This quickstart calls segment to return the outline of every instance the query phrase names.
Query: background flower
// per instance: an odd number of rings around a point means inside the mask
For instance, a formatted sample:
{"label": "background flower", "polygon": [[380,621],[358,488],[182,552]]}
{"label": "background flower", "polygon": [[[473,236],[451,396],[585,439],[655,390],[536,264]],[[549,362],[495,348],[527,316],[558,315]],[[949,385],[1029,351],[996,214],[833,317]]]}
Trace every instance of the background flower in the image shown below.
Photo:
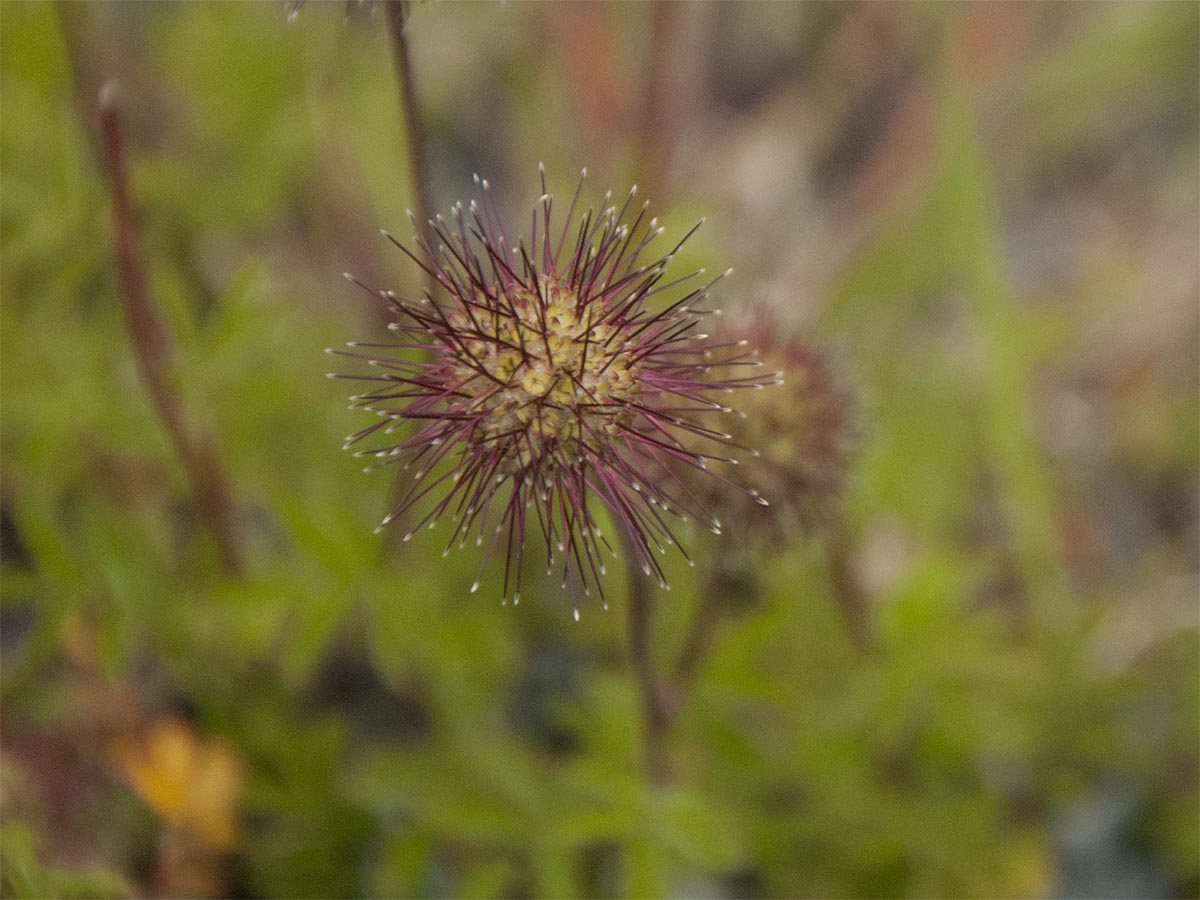
{"label": "background flower", "polygon": [[755,356],[767,369],[780,372],[781,388],[747,395],[736,417],[726,424],[734,442],[754,450],[744,458],[740,475],[769,499],[769,506],[758,505],[741,493],[718,490],[698,479],[694,485],[709,507],[743,542],[740,546],[761,552],[763,539],[783,548],[799,537],[820,530],[836,513],[849,476],[852,457],[862,443],[865,428],[857,395],[839,381],[828,353],[800,337],[788,334],[785,327],[762,310],[754,327],[745,330],[745,342],[755,348]]}

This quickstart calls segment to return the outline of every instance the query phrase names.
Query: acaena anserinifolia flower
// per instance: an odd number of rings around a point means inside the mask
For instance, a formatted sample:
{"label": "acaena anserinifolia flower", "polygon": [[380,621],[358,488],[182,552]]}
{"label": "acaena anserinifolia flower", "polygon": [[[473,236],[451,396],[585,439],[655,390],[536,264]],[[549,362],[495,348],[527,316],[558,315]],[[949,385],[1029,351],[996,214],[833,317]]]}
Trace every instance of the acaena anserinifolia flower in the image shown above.
{"label": "acaena anserinifolia flower", "polygon": [[818,533],[836,517],[838,502],[848,480],[851,461],[860,444],[864,431],[858,395],[841,379],[829,355],[766,311],[757,311],[753,325],[733,332],[755,346],[764,365],[786,371],[786,387],[749,396],[728,428],[734,440],[760,451],[748,460],[740,473],[772,498],[767,515],[739,492],[728,491],[710,479],[687,472],[689,485],[708,510],[743,538],[745,549],[760,552],[766,547],[782,548],[796,537]]}
{"label": "acaena anserinifolia flower", "polygon": [[[445,552],[470,542],[485,547],[480,573],[498,552],[505,558],[504,596],[517,603],[527,535],[545,542],[547,571],[561,570],[563,585],[589,593],[606,572],[604,554],[615,554],[600,507],[606,508],[612,527],[624,529],[645,573],[668,587],[658,556],[677,542],[675,519],[693,519],[720,533],[722,523],[707,513],[681,472],[692,468],[767,505],[754,489],[739,486],[710,464],[736,464],[731,434],[712,423],[732,411],[726,396],[740,388],[761,387],[781,380],[778,372],[765,373],[746,341],[717,345],[701,329],[708,311],[700,307],[717,278],[702,284],[704,269],[671,279],[666,268],[697,225],[666,252],[649,251],[664,230],[630,190],[623,203],[610,205],[611,194],[576,217],[585,169],[559,227],[553,221],[554,204],[541,169],[541,195],[534,208],[529,240],[507,238],[487,181],[476,178],[479,198],[415,230],[413,250],[384,233],[438,284],[445,297],[426,293],[415,300],[366,287],[386,302],[398,319],[388,325],[398,339],[384,343],[351,343],[337,353],[365,361],[372,372],[330,375],[364,381],[369,389],[352,397],[352,407],[374,411],[379,420],[346,438],[347,447],[387,435],[386,444],[356,451],[356,455],[377,458],[372,467],[399,462],[414,475],[379,528],[417,508],[404,539],[448,516],[455,525]],[[409,434],[398,442],[390,435],[407,426]]]}

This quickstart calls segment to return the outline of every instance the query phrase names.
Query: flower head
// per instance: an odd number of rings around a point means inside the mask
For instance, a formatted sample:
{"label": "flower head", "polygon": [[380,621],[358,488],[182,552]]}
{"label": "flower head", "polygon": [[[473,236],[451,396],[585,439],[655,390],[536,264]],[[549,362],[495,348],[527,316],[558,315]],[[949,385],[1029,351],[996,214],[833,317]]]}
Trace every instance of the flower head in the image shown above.
{"label": "flower head", "polygon": [[599,507],[627,534],[645,572],[667,587],[658,555],[677,542],[671,518],[695,518],[719,533],[721,524],[706,513],[680,472],[690,468],[766,504],[760,497],[708,468],[713,461],[733,464],[730,434],[703,421],[732,409],[723,401],[734,389],[772,384],[780,373],[763,374],[746,343],[711,344],[699,327],[708,312],[698,308],[715,280],[689,287],[704,271],[667,280],[666,267],[695,227],[665,254],[648,252],[663,230],[643,205],[632,209],[636,186],[618,208],[606,193],[599,212],[590,207],[576,218],[583,175],[560,227],[555,227],[544,171],[528,243],[505,236],[486,180],[478,180],[479,198],[416,230],[413,251],[386,235],[438,284],[446,297],[401,298],[389,291],[376,291],[398,316],[389,326],[399,339],[385,344],[354,344],[339,353],[367,361],[374,373],[342,376],[367,381],[372,389],[352,398],[353,406],[373,410],[381,420],[347,437],[347,446],[409,426],[412,433],[398,442],[357,452],[415,470],[413,481],[379,528],[421,503],[430,505],[404,538],[448,515],[455,525],[448,546],[487,545],[480,572],[501,548],[506,561],[504,592],[518,602],[526,533],[538,534],[546,545],[548,572],[560,565],[563,585],[589,592],[606,570],[604,554],[614,552]]}
{"label": "flower head", "polygon": [[757,537],[751,544],[761,546],[764,541],[778,545],[790,537],[816,531],[830,518],[847,479],[850,462],[863,433],[857,395],[839,382],[827,357],[817,346],[790,334],[779,323],[763,318],[741,333],[759,349],[759,357],[766,365],[786,372],[782,388],[750,396],[729,428],[734,440],[754,447],[756,451],[746,462],[743,475],[771,496],[771,508],[762,510],[740,493],[714,490],[708,479],[689,479],[695,492],[711,510],[744,535]]}

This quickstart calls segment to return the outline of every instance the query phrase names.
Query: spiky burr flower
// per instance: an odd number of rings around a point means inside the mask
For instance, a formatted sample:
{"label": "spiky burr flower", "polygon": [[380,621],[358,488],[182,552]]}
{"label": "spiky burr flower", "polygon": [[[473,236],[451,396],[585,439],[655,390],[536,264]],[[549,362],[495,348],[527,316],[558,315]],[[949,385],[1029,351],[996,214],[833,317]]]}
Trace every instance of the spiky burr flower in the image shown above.
{"label": "spiky burr flower", "polygon": [[712,511],[749,539],[750,545],[783,544],[787,539],[819,530],[830,519],[847,480],[851,460],[862,438],[862,420],[857,395],[836,378],[831,362],[821,349],[760,312],[757,322],[739,333],[756,346],[764,365],[786,371],[784,388],[750,396],[729,427],[735,441],[754,446],[759,452],[746,460],[743,475],[771,497],[770,509],[761,509],[740,494],[713,490],[707,480],[693,480],[693,489]]}
{"label": "spiky burr flower", "polygon": [[386,301],[399,319],[389,325],[398,342],[351,345],[340,354],[364,360],[374,373],[340,375],[368,382],[370,390],[352,397],[352,408],[372,409],[381,420],[347,437],[347,447],[410,425],[413,433],[398,442],[356,451],[382,465],[399,461],[415,475],[379,529],[420,503],[430,506],[403,537],[448,515],[455,525],[447,547],[487,544],[480,573],[502,546],[505,559],[504,595],[518,602],[526,533],[539,535],[547,547],[547,571],[560,565],[563,585],[589,593],[605,573],[604,552],[615,554],[598,507],[606,508],[615,528],[624,529],[645,573],[668,587],[658,556],[677,543],[671,518],[695,518],[720,534],[721,523],[706,512],[681,472],[689,469],[766,505],[756,490],[740,487],[709,467],[712,462],[733,464],[730,434],[703,421],[730,411],[726,394],[778,381],[780,373],[763,374],[746,341],[713,345],[699,327],[707,312],[697,308],[717,279],[689,289],[704,270],[668,281],[666,267],[699,223],[666,253],[650,254],[649,247],[664,231],[643,205],[632,210],[636,185],[618,210],[605,193],[599,214],[591,207],[575,219],[585,169],[559,229],[555,227],[543,169],[528,242],[506,238],[487,181],[476,178],[479,198],[415,230],[413,251],[386,235],[440,286],[446,296],[405,299],[389,291],[371,291]]}

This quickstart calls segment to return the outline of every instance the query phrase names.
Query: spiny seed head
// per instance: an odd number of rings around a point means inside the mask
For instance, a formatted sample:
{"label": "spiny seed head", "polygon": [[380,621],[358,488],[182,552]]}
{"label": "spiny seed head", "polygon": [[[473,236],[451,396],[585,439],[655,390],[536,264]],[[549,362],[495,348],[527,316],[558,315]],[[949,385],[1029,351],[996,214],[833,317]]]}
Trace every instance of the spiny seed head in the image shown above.
{"label": "spiny seed head", "polygon": [[757,534],[760,539],[779,544],[798,534],[812,533],[828,522],[847,481],[850,462],[859,445],[863,430],[860,408],[856,395],[835,377],[825,353],[797,336],[788,336],[786,327],[760,320],[737,343],[744,346],[755,345],[762,349],[755,353],[764,371],[777,378],[781,388],[750,393],[735,413],[723,421],[734,442],[746,448],[741,474],[758,490],[751,495],[713,490],[709,480],[693,479],[694,489],[712,510],[744,534]]}
{"label": "spiny seed head", "polygon": [[730,434],[715,421],[735,389],[773,384],[775,373],[763,373],[746,347],[700,339],[704,299],[713,282],[694,284],[699,272],[670,279],[665,269],[684,241],[662,254],[647,251],[662,230],[641,205],[631,210],[635,188],[622,204],[577,212],[583,177],[559,227],[552,225],[553,199],[543,176],[528,243],[504,235],[487,180],[477,179],[479,198],[416,230],[414,250],[392,239],[440,288],[413,300],[366,288],[387,303],[398,318],[389,327],[398,342],[357,345],[337,353],[365,361],[370,372],[340,376],[368,382],[352,403],[381,417],[348,439],[348,445],[391,433],[398,423],[410,423],[411,434],[399,442],[357,451],[386,465],[399,461],[418,473],[383,525],[419,504],[431,507],[409,532],[446,515],[454,522],[451,544],[465,543],[468,533],[487,546],[483,567],[503,544],[506,597],[519,584],[527,531],[544,541],[549,569],[558,564],[564,585],[587,593],[604,571],[601,552],[614,552],[597,513],[605,506],[614,526],[628,532],[640,565],[661,585],[666,580],[657,555],[678,542],[671,529],[671,516],[710,522],[684,473],[701,472],[725,491],[753,493],[712,472],[709,461],[731,463]]}
{"label": "spiny seed head", "polygon": [[[451,311],[447,317],[449,326],[464,336],[461,351],[446,356],[447,376],[461,385],[466,407],[479,416],[477,426],[465,439],[473,449],[485,449],[488,443],[511,434],[521,434],[508,457],[501,461],[498,474],[511,475],[528,467],[536,459],[544,457],[551,466],[559,455],[578,458],[587,448],[596,449],[597,442],[619,435],[630,420],[629,409],[638,396],[640,362],[632,357],[619,325],[595,323],[596,304],[580,304],[577,291],[550,275],[540,273],[534,290],[512,285],[503,314],[472,318],[467,311]],[[474,377],[480,368],[488,377]]]}

